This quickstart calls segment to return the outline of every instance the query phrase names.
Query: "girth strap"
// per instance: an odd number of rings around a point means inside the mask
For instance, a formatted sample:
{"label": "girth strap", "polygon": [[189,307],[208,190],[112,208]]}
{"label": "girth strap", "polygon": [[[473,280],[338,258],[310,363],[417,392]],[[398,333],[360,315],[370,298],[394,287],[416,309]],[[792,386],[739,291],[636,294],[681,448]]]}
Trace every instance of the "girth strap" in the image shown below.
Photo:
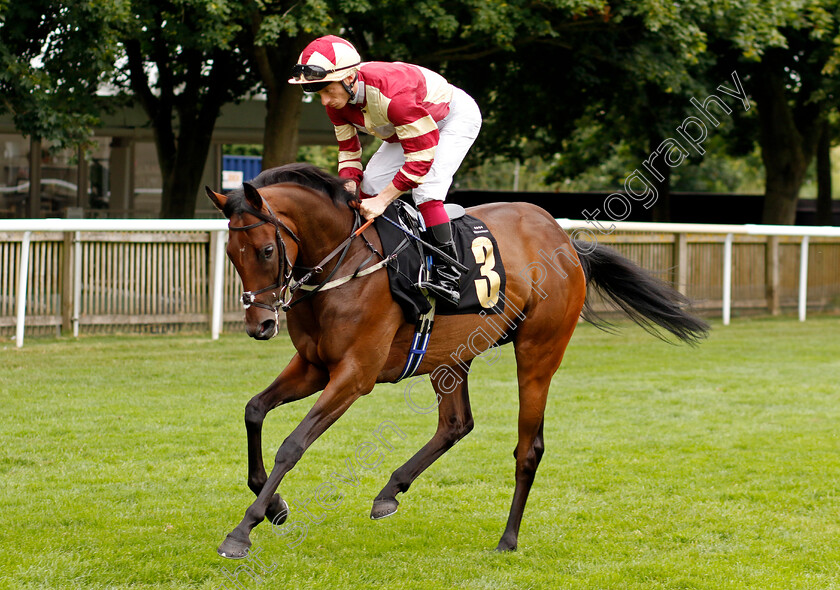
{"label": "girth strap", "polygon": [[420,317],[415,327],[415,333],[409,351],[406,363],[400,375],[394,382],[398,382],[413,375],[419,367],[427,352],[430,339],[430,334],[433,328],[436,302],[434,296],[427,296],[431,305],[431,309]]}

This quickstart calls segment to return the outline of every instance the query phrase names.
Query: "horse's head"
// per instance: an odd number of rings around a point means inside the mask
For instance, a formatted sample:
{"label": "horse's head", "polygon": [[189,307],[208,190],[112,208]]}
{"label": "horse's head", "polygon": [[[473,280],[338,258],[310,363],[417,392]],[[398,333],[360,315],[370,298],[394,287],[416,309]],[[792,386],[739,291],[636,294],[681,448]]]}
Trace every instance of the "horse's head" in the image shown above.
{"label": "horse's head", "polygon": [[240,276],[244,290],[242,301],[246,311],[245,315],[246,333],[255,339],[268,340],[278,333],[278,309],[282,304],[290,283],[293,264],[298,252],[299,240],[291,227],[274,213],[268,203],[252,185],[244,183],[243,193],[227,196],[217,193],[206,187],[207,196],[229,220],[229,230],[227,254]]}

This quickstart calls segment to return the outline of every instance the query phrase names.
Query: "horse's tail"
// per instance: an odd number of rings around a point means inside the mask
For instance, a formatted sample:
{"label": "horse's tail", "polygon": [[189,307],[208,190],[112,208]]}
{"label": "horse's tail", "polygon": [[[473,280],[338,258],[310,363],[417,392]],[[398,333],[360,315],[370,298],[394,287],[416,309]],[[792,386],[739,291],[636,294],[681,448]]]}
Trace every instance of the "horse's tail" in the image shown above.
{"label": "horse's tail", "polygon": [[[684,295],[611,249],[598,244],[593,248],[592,242],[575,241],[588,287],[594,286],[597,291],[620,307],[632,320],[654,336],[666,340],[656,327],[663,328],[685,343],[694,344],[707,335],[710,325],[686,311],[690,302]],[[610,324],[594,313],[590,306],[590,299],[587,295],[582,318],[602,329],[609,329]]]}

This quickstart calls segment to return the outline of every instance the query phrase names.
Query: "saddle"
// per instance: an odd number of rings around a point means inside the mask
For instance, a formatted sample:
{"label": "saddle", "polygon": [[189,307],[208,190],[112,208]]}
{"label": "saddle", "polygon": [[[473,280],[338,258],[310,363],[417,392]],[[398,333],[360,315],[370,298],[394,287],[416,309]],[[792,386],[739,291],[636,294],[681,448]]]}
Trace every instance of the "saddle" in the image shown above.
{"label": "saddle", "polygon": [[[437,303],[435,313],[440,315],[475,314],[483,311],[487,314],[498,314],[504,311],[504,293],[506,278],[501,256],[495,239],[483,221],[469,215],[461,205],[445,204],[450,219],[459,262],[468,269],[462,273],[460,284],[461,301],[457,308],[445,302]],[[422,242],[420,235],[425,229],[422,217],[416,209],[401,198],[392,203],[374,224],[382,242],[383,254],[390,259],[387,265],[390,286],[393,297],[399,303],[408,322],[415,323],[433,308],[434,298],[416,285],[427,277],[431,267],[431,252]]]}

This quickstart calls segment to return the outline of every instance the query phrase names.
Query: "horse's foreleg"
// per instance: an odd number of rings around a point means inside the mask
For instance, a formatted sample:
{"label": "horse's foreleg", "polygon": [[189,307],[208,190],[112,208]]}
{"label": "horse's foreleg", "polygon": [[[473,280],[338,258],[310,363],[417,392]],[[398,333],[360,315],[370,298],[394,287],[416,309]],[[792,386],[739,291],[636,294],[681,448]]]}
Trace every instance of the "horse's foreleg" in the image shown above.
{"label": "horse's foreleg", "polygon": [[460,381],[454,391],[442,392],[437,380],[433,379],[432,383],[436,393],[442,396],[438,407],[439,419],[436,432],[429,442],[425,445],[406,463],[393,472],[388,482],[374,500],[371,515],[372,519],[379,519],[395,514],[399,504],[395,497],[397,493],[403,493],[408,490],[412,482],[436,460],[473,429],[474,424],[469,400],[467,380],[469,370],[458,365],[451,368]]}
{"label": "horse's foreleg", "polygon": [[[248,445],[248,486],[258,497],[267,480],[262,453],[262,427],[266,414],[275,407],[304,398],[324,388],[329,378],[326,371],[313,365],[296,354],[287,366],[271,385],[251,399],[245,407],[245,420]],[[266,518],[280,525],[286,518],[287,506],[278,493],[272,499],[266,512]]]}
{"label": "horse's foreleg", "polygon": [[306,449],[362,395],[371,391],[375,382],[375,377],[365,381],[359,375],[365,371],[359,370],[357,366],[347,363],[343,370],[334,370],[322,394],[302,421],[284,441],[277,452],[274,467],[254,502],[248,508],[242,521],[225,539],[218,549],[218,553],[224,557],[237,559],[246,557],[250,544],[250,531],[261,522],[266,515],[274,494],[286,473],[299,461]]}

